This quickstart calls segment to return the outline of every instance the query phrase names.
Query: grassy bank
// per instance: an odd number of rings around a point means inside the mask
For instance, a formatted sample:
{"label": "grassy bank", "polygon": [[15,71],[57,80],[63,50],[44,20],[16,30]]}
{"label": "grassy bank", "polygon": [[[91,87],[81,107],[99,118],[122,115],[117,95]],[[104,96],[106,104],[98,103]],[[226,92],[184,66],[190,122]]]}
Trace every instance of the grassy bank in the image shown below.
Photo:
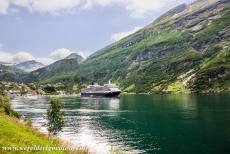
{"label": "grassy bank", "polygon": [[26,124],[19,122],[19,119],[13,114],[17,113],[11,109],[9,100],[4,96],[0,96],[0,153],[7,154],[31,154],[35,153],[42,154],[61,154],[70,153],[83,154],[88,152],[86,150],[64,151],[53,150],[47,151],[43,150],[43,151],[21,150],[22,151],[16,150],[6,150],[2,148],[4,147],[39,147],[37,146],[44,147],[67,147],[61,140],[53,138],[49,138],[45,135],[41,133],[37,130],[33,128]]}
{"label": "grassy bank", "polygon": [[[0,114],[0,140],[1,152],[6,153],[35,153],[32,151],[3,151],[2,147],[19,147],[40,146],[57,146],[59,145],[58,141],[52,140],[53,141],[48,140],[45,136],[39,133],[25,125],[19,123],[16,118],[7,116],[3,114]],[[53,153],[65,153],[63,152],[50,152]],[[47,153],[45,152],[38,152],[41,153]]]}

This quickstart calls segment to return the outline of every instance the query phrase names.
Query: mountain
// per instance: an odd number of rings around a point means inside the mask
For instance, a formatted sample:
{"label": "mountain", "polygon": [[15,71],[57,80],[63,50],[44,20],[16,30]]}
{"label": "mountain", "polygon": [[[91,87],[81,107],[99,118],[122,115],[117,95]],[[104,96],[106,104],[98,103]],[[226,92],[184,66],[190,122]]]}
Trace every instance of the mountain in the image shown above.
{"label": "mountain", "polygon": [[73,53],[71,54],[64,59],[74,59],[78,61],[78,63],[81,63],[84,59],[82,56],[77,53]]}
{"label": "mountain", "polygon": [[89,84],[93,81],[104,83],[110,80],[120,85],[123,91],[140,93],[145,92],[157,93],[158,92],[230,92],[230,4],[230,0],[200,0],[188,5],[184,4],[179,6],[167,12],[161,16],[152,23],[135,33],[96,52],[81,63],[75,76],[75,81],[80,84],[85,83]]}
{"label": "mountain", "polygon": [[153,22],[137,32],[96,52],[82,62],[71,58],[76,56],[73,55],[48,66],[31,72],[28,76],[27,82],[34,81],[45,83],[54,82],[77,83],[80,87],[93,82],[105,83],[111,80],[120,86],[124,92],[148,93],[191,92],[230,92],[230,0],[199,0],[191,4],[182,4],[168,11]]}
{"label": "mountain", "polygon": [[3,65],[9,66],[14,65],[12,63],[4,62],[0,61],[0,64]]}
{"label": "mountain", "polygon": [[30,60],[32,61],[26,61],[15,65],[14,67],[18,68],[19,69],[23,70],[27,72],[31,72],[40,68],[44,67],[45,65],[41,63],[34,60]]}
{"label": "mountain", "polygon": [[15,68],[11,66],[7,66],[0,64],[0,81],[6,81],[21,82],[25,82],[26,80],[26,78],[28,74],[22,70]]}
{"label": "mountain", "polygon": [[34,71],[30,73],[29,77],[28,78],[29,81],[36,81],[45,83],[46,82],[55,82],[63,79],[67,79],[68,82],[68,77],[71,77],[76,70],[78,69],[79,65],[79,64],[83,59],[82,57],[77,54],[72,54],[70,55],[64,59],[57,61],[56,62],[52,64]]}

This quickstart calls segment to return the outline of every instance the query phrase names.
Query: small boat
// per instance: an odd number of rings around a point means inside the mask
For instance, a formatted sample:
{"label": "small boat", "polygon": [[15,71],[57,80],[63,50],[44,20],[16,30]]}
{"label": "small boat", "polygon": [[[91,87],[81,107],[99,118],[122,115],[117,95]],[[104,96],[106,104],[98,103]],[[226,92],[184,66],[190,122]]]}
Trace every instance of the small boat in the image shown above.
{"label": "small boat", "polygon": [[118,96],[121,92],[121,90],[114,84],[112,84],[109,80],[109,83],[108,84],[104,84],[103,86],[96,84],[87,86],[87,88],[81,90],[81,96],[89,97],[93,96],[110,97],[114,97]]}

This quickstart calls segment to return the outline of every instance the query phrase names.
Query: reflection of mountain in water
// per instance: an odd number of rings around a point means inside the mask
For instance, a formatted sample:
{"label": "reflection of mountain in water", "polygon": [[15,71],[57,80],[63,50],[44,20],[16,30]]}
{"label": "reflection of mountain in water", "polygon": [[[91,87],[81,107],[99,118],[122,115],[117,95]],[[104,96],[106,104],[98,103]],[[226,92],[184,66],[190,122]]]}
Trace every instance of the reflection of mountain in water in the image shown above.
{"label": "reflection of mountain in water", "polygon": [[[230,100],[229,95],[192,95],[136,95],[120,96],[120,98],[91,98],[69,97],[62,98],[64,102],[64,110],[66,124],[60,136],[78,146],[87,146],[91,150],[97,153],[108,153],[112,146],[125,151],[129,151],[135,149],[139,153],[165,153],[177,151],[182,144],[183,148],[178,153],[193,153],[194,147],[201,153],[208,153],[213,154],[218,152],[225,153],[224,150],[229,148],[228,143],[230,123],[226,123],[226,117],[230,117],[230,104],[226,101]],[[12,102],[14,108],[18,111],[26,116],[31,118],[34,126],[38,127],[42,126],[49,102],[46,97],[35,100],[27,99],[20,99]]]}

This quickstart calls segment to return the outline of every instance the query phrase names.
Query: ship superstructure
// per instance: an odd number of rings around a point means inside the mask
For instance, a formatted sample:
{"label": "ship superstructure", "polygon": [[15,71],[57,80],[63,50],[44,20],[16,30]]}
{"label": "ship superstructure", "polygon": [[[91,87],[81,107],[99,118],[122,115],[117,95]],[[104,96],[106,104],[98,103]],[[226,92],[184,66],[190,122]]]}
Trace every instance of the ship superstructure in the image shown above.
{"label": "ship superstructure", "polygon": [[110,81],[108,84],[104,84],[103,86],[96,84],[91,85],[87,86],[87,88],[81,90],[81,95],[84,96],[98,96],[109,97],[113,97],[118,96],[121,92],[117,85],[111,83]]}

